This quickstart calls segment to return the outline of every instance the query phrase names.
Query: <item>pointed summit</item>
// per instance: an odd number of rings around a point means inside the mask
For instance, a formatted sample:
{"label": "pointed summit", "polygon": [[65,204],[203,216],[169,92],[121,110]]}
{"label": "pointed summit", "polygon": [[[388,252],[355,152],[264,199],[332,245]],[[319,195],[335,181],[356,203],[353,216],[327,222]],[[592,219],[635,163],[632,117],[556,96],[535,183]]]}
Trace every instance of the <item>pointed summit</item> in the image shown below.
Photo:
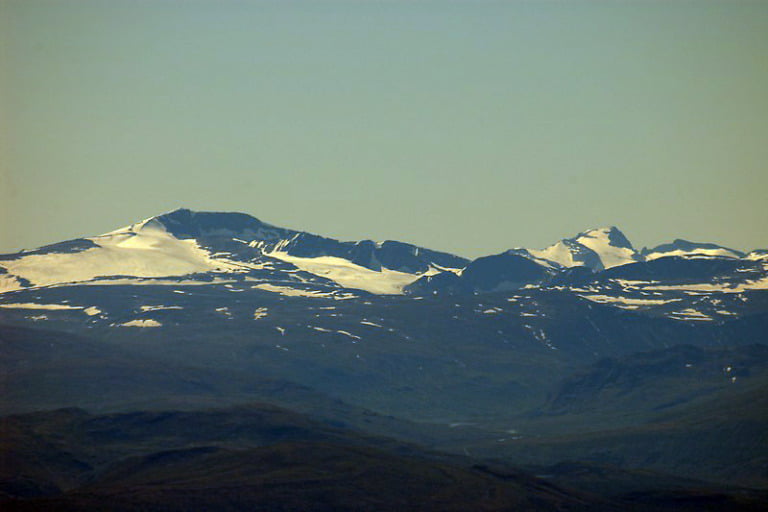
{"label": "pointed summit", "polygon": [[634,248],[631,243],[620,229],[615,226],[608,226],[588,230],[579,234],[575,237],[578,242],[582,237],[586,238],[601,239],[606,240],[611,246],[616,247],[629,249],[634,251]]}
{"label": "pointed summit", "polygon": [[586,266],[596,271],[642,260],[641,257],[624,234],[616,226],[608,226],[584,231],[571,238],[564,239],[542,250],[529,250],[530,254],[535,258],[549,261],[563,267]]}

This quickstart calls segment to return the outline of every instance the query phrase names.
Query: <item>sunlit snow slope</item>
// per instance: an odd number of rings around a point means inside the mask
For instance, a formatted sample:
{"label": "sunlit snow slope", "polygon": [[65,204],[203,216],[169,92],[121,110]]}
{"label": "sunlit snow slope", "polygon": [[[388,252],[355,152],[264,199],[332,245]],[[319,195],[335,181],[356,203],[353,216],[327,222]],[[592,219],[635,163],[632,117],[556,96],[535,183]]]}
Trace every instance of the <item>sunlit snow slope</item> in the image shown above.
{"label": "sunlit snow slope", "polygon": [[[160,278],[176,278],[167,283],[176,284],[183,278],[196,283],[220,282],[234,276],[254,281],[290,283],[358,289],[378,294],[400,294],[404,286],[424,275],[436,272],[436,262],[462,267],[465,262],[462,258],[394,242],[384,244],[343,242],[273,226],[243,214],[195,212],[176,210],[103,235],[66,242],[34,250],[0,257],[0,293],[22,288],[76,283],[125,284],[127,279],[134,284],[163,284]],[[396,268],[389,268],[380,261],[390,259]]]}

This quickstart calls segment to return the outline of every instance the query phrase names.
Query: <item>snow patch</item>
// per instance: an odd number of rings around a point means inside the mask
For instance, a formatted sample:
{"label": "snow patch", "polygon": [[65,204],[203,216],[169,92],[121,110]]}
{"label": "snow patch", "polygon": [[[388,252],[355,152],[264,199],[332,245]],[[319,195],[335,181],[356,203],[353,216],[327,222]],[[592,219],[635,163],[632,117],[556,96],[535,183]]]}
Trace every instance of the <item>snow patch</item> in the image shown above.
{"label": "snow patch", "polygon": [[674,249],[676,250],[653,252],[648,254],[644,257],[648,261],[664,257],[672,256],[683,257],[702,256],[722,258],[740,259],[740,255],[732,251],[725,248],[695,248],[690,250]]}
{"label": "snow patch", "polygon": [[356,298],[358,297],[356,295],[349,293],[340,293],[335,291],[329,292],[325,292],[317,290],[309,290],[296,288],[285,286],[275,285],[268,283],[263,283],[261,284],[252,286],[252,288],[259,289],[270,292],[277,293],[286,296],[294,296],[316,298],[332,298],[336,300],[342,300]]}
{"label": "snow patch", "polygon": [[2,262],[9,273],[28,280],[35,286],[42,286],[89,281],[106,276],[161,277],[178,276],[215,270],[234,270],[233,266],[212,258],[208,252],[197,245],[196,240],[178,240],[157,223],[140,223],[135,225],[100,236],[89,238],[96,246],[80,252],[66,253],[33,254]]}
{"label": "snow patch", "polygon": [[153,319],[136,319],[123,323],[117,325],[120,327],[137,327],[141,328],[154,327],[161,327],[162,323]]}
{"label": "snow patch", "polygon": [[542,250],[528,250],[528,252],[536,258],[554,262],[564,267],[571,267],[579,265],[583,263],[574,261],[571,248],[562,241],[560,241]]}
{"label": "snow patch", "polygon": [[84,307],[76,306],[72,306],[64,304],[48,304],[26,303],[7,303],[3,304],[0,304],[0,308],[19,309],[53,310],[82,310]]}
{"label": "snow patch", "polygon": [[173,305],[175,306],[155,305],[143,305],[139,308],[141,312],[146,312],[164,310],[180,310],[184,307]]}
{"label": "snow patch", "polygon": [[692,308],[687,308],[680,311],[676,311],[666,316],[677,320],[704,321],[712,321],[712,318],[699,311]]}
{"label": "snow patch", "polygon": [[578,295],[581,297],[590,301],[603,304],[609,304],[626,309],[637,309],[643,306],[657,306],[682,300],[683,299],[655,299],[635,298],[618,296],[598,295]]}
{"label": "snow patch", "polygon": [[[18,278],[14,276],[3,273],[0,276],[0,294],[11,291],[19,290],[24,288]],[[6,265],[0,265],[0,268],[6,268]]]}

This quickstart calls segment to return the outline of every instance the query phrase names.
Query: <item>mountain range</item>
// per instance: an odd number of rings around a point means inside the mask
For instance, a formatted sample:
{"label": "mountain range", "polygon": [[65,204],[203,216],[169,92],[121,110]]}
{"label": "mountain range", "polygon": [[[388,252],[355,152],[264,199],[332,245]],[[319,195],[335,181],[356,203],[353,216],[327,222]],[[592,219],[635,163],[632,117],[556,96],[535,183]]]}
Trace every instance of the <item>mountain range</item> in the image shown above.
{"label": "mountain range", "polygon": [[[11,291],[24,288],[78,283],[95,284],[120,278],[179,279],[214,282],[227,278],[256,281],[313,283],[330,288],[348,288],[379,294],[406,294],[410,285],[420,290],[442,291],[441,286],[432,284],[445,282],[449,287],[477,292],[511,289],[569,279],[565,269],[589,270],[593,273],[615,268],[669,258],[688,260],[716,259],[737,262],[736,267],[760,271],[763,262],[768,260],[768,252],[761,249],[746,253],[709,243],[696,243],[680,240],[637,251],[618,228],[612,227],[589,230],[540,250],[514,248],[503,253],[474,260],[397,241],[375,242],[371,240],[344,242],[309,233],[273,226],[243,213],[196,212],[178,209],[99,236],[77,239],[0,257],[1,291]],[[746,280],[745,287],[750,288],[766,286],[758,280]],[[583,277],[586,272],[572,272]],[[637,272],[641,266],[630,267]]]}
{"label": "mountain range", "polygon": [[[181,208],[104,234],[0,256],[0,414],[5,414],[0,452],[0,502],[11,510],[77,510],[107,504],[105,496],[124,495],[123,509],[167,510],[181,496],[205,495],[207,508],[286,510],[274,504],[289,495],[275,489],[294,489],[296,506],[308,510],[384,510],[409,506],[395,499],[404,484],[402,478],[381,478],[381,486],[350,495],[346,480],[363,490],[370,480],[348,470],[358,464],[376,481],[376,459],[387,475],[405,474],[414,483],[412,509],[503,510],[513,502],[528,510],[761,510],[768,501],[768,409],[764,405],[768,382],[768,251],[743,252],[713,244],[679,240],[638,251],[617,227],[591,229],[540,250],[516,248],[474,260],[397,241],[346,242],[268,224],[244,213],[196,212]],[[207,466],[238,473],[242,494],[234,495],[225,478],[200,472]],[[158,427],[167,419],[191,426],[172,435]],[[443,489],[438,500],[428,489]],[[466,490],[485,489],[478,497]]]}

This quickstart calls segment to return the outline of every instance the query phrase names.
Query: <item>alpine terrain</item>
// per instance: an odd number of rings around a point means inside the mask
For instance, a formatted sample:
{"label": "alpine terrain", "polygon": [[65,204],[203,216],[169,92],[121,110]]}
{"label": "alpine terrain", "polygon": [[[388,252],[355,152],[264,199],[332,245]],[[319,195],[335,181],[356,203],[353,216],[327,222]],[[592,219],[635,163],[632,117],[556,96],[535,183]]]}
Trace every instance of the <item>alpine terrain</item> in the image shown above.
{"label": "alpine terrain", "polygon": [[398,241],[343,241],[272,225],[244,213],[196,212],[181,208],[107,233],[0,256],[0,507],[4,510],[639,510],[764,510],[768,505],[768,250],[747,251],[678,239],[652,248],[636,248],[616,226],[590,229],[541,249],[516,247],[474,260]]}

